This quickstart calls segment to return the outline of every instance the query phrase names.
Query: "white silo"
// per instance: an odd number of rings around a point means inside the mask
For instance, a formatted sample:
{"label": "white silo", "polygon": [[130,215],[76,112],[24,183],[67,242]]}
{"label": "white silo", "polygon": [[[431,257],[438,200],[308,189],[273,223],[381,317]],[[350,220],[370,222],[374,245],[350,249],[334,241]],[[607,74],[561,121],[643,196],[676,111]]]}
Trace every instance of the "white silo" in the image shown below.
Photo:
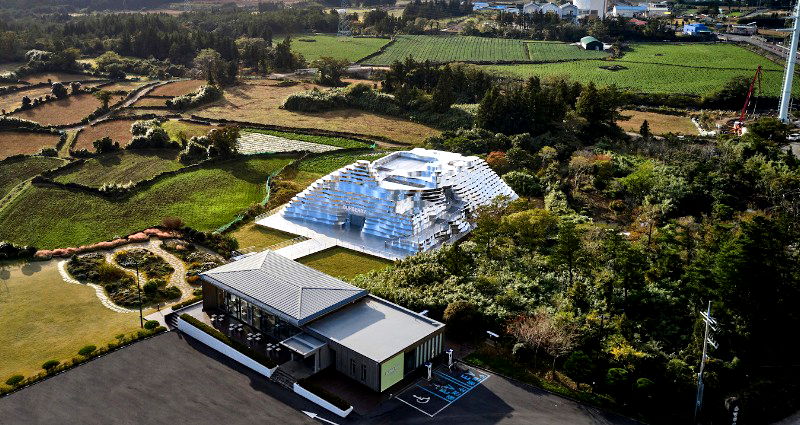
{"label": "white silo", "polygon": [[579,17],[590,16],[598,16],[601,20],[605,18],[607,6],[607,0],[573,0],[573,4],[579,8]]}

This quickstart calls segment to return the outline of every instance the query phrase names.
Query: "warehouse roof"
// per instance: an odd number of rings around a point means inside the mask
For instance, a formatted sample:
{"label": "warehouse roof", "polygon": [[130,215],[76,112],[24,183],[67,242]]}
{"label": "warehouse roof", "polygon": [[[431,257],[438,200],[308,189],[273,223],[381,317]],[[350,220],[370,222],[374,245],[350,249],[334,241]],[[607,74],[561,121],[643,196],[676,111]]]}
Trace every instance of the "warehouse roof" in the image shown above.
{"label": "warehouse roof", "polygon": [[589,36],[585,36],[580,39],[580,43],[585,44],[587,44],[591,42],[600,42],[595,37]]}
{"label": "warehouse roof", "polygon": [[366,296],[366,291],[270,251],[264,251],[202,273],[201,278],[269,311],[298,327],[342,306]]}
{"label": "warehouse roof", "polygon": [[351,305],[307,325],[307,329],[371,359],[380,364],[442,328],[443,324],[377,297],[370,295]]}

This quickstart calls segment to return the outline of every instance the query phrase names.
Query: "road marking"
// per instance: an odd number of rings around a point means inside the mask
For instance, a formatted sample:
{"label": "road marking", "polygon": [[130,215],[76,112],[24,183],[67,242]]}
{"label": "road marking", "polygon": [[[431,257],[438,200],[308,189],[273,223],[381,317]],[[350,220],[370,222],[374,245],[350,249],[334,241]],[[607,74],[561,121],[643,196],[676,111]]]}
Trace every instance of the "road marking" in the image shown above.
{"label": "road marking", "polygon": [[[492,375],[481,371],[469,369],[465,371],[449,372],[441,367],[432,373],[436,379],[432,381],[421,379],[405,388],[395,397],[405,404],[432,418],[479,386]],[[434,396],[421,396],[419,389]],[[403,399],[405,396],[409,400]]]}
{"label": "road marking", "polygon": [[432,418],[435,415],[432,415],[417,407],[407,402],[401,398],[400,397],[396,397],[398,400],[411,407],[428,416]]}

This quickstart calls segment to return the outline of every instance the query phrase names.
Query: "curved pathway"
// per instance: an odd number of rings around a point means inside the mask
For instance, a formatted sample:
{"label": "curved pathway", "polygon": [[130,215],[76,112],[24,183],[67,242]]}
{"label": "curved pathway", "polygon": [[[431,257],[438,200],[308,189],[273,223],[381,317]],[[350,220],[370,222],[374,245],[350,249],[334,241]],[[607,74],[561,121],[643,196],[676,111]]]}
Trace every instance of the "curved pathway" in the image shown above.
{"label": "curved pathway", "polygon": [[[107,262],[118,265],[112,257],[118,252],[135,249],[143,249],[149,251],[163,259],[173,267],[174,271],[171,275],[168,284],[176,287],[180,289],[182,294],[180,299],[174,302],[178,302],[189,298],[193,296],[194,288],[189,285],[185,278],[187,270],[182,260],[170,253],[164,250],[160,247],[161,239],[151,237],[148,242],[134,243],[120,246],[113,249],[105,254]],[[143,285],[146,281],[143,274],[140,274],[139,283]]]}
{"label": "curved pathway", "polygon": [[85,285],[91,287],[96,291],[96,295],[103,305],[113,311],[120,313],[132,313],[136,311],[121,307],[115,304],[107,295],[103,287],[99,285],[91,283],[84,284],[71,277],[66,269],[67,260],[63,260],[58,263],[58,271],[64,281],[71,284]]}

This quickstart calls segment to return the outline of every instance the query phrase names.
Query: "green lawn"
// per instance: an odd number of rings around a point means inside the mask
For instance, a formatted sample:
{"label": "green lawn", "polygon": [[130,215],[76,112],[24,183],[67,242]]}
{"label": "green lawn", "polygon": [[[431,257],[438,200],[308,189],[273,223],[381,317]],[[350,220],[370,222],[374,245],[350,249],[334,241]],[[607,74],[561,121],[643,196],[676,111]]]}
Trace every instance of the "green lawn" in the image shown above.
{"label": "green lawn", "polygon": [[390,39],[380,38],[371,38],[339,37],[332,35],[303,35],[292,38],[292,50],[302,54],[306,60],[311,61],[327,56],[354,62],[367,56],[377,51],[384,45],[388,43]]}
{"label": "green lawn", "polygon": [[428,60],[438,63],[457,61],[464,62],[489,62],[506,61],[529,62],[547,62],[568,60],[604,58],[608,56],[606,52],[588,51],[576,46],[559,42],[524,42],[524,40],[468,36],[401,35],[380,54],[365,61],[370,64],[379,65],[389,65],[396,60],[401,61],[411,57],[418,61]]}
{"label": "green lawn", "polygon": [[[647,93],[679,93],[705,95],[720,89],[734,77],[752,78],[758,66],[762,65],[765,71],[762,80],[763,94],[767,96],[779,96],[783,77],[783,72],[780,66],[758,55],[736,46],[724,44],[677,44],[673,45],[655,44],[634,44],[631,50],[620,59],[611,61],[591,60],[541,64],[499,65],[486,65],[485,69],[522,78],[527,78],[534,75],[545,77],[553,76],[564,77],[583,83],[593,82],[602,86],[614,84],[620,88]],[[611,70],[600,68],[614,65],[623,66],[622,70]],[[800,84],[796,84],[794,92],[800,94]]]}
{"label": "green lawn", "polygon": [[347,280],[370,271],[384,268],[391,264],[391,261],[339,247],[334,247],[310,255],[299,259],[297,261],[308,266],[335,277]]}
{"label": "green lawn", "polygon": [[192,137],[205,135],[215,127],[213,126],[187,122],[176,120],[170,120],[163,122],[161,126],[165,129],[172,140],[180,141],[182,134],[186,140],[191,139]]}
{"label": "green lawn", "polygon": [[257,225],[251,222],[230,233],[230,235],[236,238],[239,243],[240,249],[256,252],[261,251],[269,247],[282,242],[296,238],[297,235]]}
{"label": "green lawn", "polygon": [[164,172],[180,169],[184,166],[176,160],[178,152],[173,150],[154,150],[150,151],[123,151],[101,155],[88,160],[80,167],[69,170],[55,177],[56,181],[64,183],[72,182],[97,187],[101,186],[106,183],[119,184],[124,184],[130,181],[135,182],[147,179]]}
{"label": "green lawn", "polygon": [[4,196],[13,188],[19,184],[47,170],[55,168],[66,163],[63,159],[44,157],[29,157],[19,161],[5,161],[0,164],[0,199]]}
{"label": "green lawn", "polygon": [[359,160],[363,160],[374,161],[388,154],[386,153],[364,154],[340,153],[330,154],[314,157],[301,162],[298,167],[298,171],[316,174],[320,176],[325,175],[340,168],[353,163]]}
{"label": "green lawn", "polygon": [[292,161],[292,158],[238,158],[221,164],[211,165],[190,171],[162,180],[146,190],[140,191],[123,201],[114,201],[88,194],[53,188],[30,187],[0,213],[0,239],[45,249],[75,246],[101,241],[140,230],[160,223],[163,217],[180,216],[188,226],[203,230],[213,230],[233,219],[236,214],[251,205],[262,200],[266,193],[265,182],[269,175]]}
{"label": "green lawn", "polygon": [[0,266],[0,304],[3,326],[0,326],[0,382],[4,382],[10,375],[17,374],[29,376],[42,371],[41,364],[50,359],[64,361],[76,356],[79,349],[88,344],[103,346],[112,341],[116,335],[133,331],[139,327],[138,313],[121,314],[102,306],[93,289],[87,286],[63,282],[57,270],[55,260],[24,265]]}
{"label": "green lawn", "polygon": [[323,136],[303,134],[261,129],[256,129],[248,128],[243,130],[243,132],[258,133],[281,137],[292,140],[296,140],[344,148],[370,148],[371,145],[355,140],[339,137]]}

